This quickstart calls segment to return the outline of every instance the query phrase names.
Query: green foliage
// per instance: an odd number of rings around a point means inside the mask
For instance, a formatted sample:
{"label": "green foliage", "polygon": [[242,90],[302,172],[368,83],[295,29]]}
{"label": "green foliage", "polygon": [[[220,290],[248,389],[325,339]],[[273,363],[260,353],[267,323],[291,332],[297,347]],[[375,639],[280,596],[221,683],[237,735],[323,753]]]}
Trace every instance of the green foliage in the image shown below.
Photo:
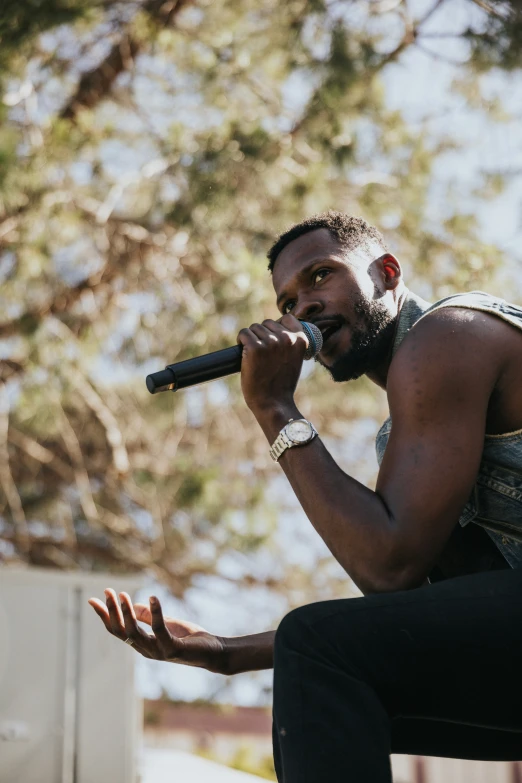
{"label": "green foliage", "polygon": [[[237,377],[190,392],[149,396],[143,377],[171,362],[233,344],[240,326],[276,314],[265,252],[278,232],[309,214],[331,207],[366,217],[386,230],[390,244],[435,295],[488,283],[502,262],[502,252],[480,241],[475,218],[449,186],[440,215],[430,215],[430,189],[437,163],[457,144],[450,138],[436,141],[387,107],[381,73],[415,42],[400,3],[379,22],[375,3],[306,2],[203,0],[175,4],[35,0],[30,3],[3,3],[0,19],[0,75],[5,85],[0,145],[0,326],[3,403],[3,449],[10,459],[1,463],[0,515],[4,558],[54,567],[120,571],[148,569],[179,598],[201,576],[221,573],[227,558],[248,555],[237,585],[263,584],[286,593],[291,604],[346,594],[351,588],[326,557],[312,571],[287,562],[287,553],[273,542],[281,504],[273,492],[274,467],[256,423],[243,404]],[[370,435],[364,437],[364,449],[342,450],[355,439],[361,421],[376,424],[386,413],[383,396],[362,379],[345,393],[316,369],[299,392],[299,406],[344,458],[343,465],[371,485],[375,473]],[[249,562],[268,546],[276,568],[270,576],[253,575]],[[488,176],[474,188],[475,199],[494,198],[503,188],[503,178]],[[515,68],[514,45],[502,38],[497,62]],[[392,19],[402,34],[389,42],[386,23]],[[475,89],[475,71],[471,70],[459,89]],[[478,37],[470,67],[479,67]],[[483,29],[498,23],[484,13]]]}
{"label": "green foliage", "polygon": [[21,2],[14,0],[3,0],[0,12],[0,77],[3,70],[13,66],[13,60],[18,61],[25,51],[29,51],[30,46],[38,35],[45,31],[63,24],[69,24],[88,14],[92,14],[92,10],[100,3],[84,0],[25,0]]}
{"label": "green foliage", "polygon": [[465,34],[471,46],[471,59],[475,68],[480,71],[486,71],[492,68],[499,67],[508,71],[512,71],[522,66],[522,5],[519,0],[491,0],[485,5],[490,8],[479,28],[470,27]]}

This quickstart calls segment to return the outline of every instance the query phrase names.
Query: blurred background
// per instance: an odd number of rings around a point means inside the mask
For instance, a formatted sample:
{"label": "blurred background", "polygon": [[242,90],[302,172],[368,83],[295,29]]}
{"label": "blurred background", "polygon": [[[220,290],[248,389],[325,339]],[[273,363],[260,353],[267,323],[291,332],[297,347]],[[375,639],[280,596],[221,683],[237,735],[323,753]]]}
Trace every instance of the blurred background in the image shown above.
{"label": "blurred background", "polygon": [[[522,4],[497,0],[130,0],[3,0],[0,14],[0,554],[5,626],[0,675],[9,679],[12,696],[0,704],[0,756],[12,738],[31,742],[14,712],[17,646],[44,610],[59,618],[74,659],[69,677],[69,713],[75,717],[60,781],[103,780],[79,769],[74,751],[81,711],[73,680],[82,672],[74,629],[91,638],[102,668],[126,660],[127,685],[141,705],[149,746],[184,748],[275,780],[270,758],[271,671],[222,678],[200,670],[144,660],[107,635],[98,619],[83,612],[86,599],[108,586],[130,590],[138,601],[158,593],[169,615],[191,620],[220,635],[240,635],[272,629],[291,608],[310,602],[359,594],[305,518],[279,468],[271,462],[264,437],[242,399],[238,376],[178,393],[148,394],[144,376],[174,362],[234,344],[239,328],[277,313],[265,254],[275,237],[292,223],[329,207],[363,217],[380,229],[403,265],[408,288],[433,301],[455,291],[481,289],[521,304]],[[373,439],[388,410],[384,393],[364,379],[337,386],[314,363],[305,365],[297,400],[345,471],[372,487],[377,470]],[[516,765],[474,764],[473,780],[521,783],[522,771]],[[397,772],[398,783],[436,783],[439,772],[414,759]],[[232,736],[252,720],[249,739],[218,747],[215,715],[245,716],[223,732]],[[444,780],[466,780],[473,762],[454,762]],[[29,783],[29,773],[1,773],[0,781]],[[175,724],[193,734],[175,742]],[[40,625],[38,648],[52,632]]]}

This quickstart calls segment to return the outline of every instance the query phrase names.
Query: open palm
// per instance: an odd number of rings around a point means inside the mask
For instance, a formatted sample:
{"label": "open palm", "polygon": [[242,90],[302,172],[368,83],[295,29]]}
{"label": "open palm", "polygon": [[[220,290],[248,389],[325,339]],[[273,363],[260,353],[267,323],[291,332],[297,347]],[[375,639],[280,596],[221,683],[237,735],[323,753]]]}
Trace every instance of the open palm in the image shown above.
{"label": "open palm", "polygon": [[[89,599],[89,603],[103,621],[106,628],[111,634],[133,646],[136,650],[147,658],[172,662],[199,667],[218,673],[225,673],[225,647],[223,639],[210,633],[194,623],[169,617],[164,617],[159,600],[155,597],[151,597],[149,606],[139,603],[133,604],[128,593],[119,593],[121,607],[115,592],[111,588],[105,590],[106,604],[96,598]],[[149,634],[138,625],[138,620],[150,626],[153,633]]]}

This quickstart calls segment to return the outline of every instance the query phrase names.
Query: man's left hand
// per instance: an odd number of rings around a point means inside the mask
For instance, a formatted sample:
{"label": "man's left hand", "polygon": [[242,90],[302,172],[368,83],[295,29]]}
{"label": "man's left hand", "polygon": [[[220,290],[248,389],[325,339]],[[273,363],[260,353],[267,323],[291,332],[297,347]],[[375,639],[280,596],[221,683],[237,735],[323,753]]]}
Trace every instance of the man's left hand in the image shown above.
{"label": "man's left hand", "polygon": [[293,397],[300,374],[304,355],[308,344],[308,340],[302,329],[302,324],[293,316],[287,313],[277,322],[268,318],[261,324],[255,323],[239,332],[237,339],[238,343],[243,345],[243,353],[241,369],[241,380],[243,395],[248,406],[255,414],[266,410],[283,407],[293,403]]}

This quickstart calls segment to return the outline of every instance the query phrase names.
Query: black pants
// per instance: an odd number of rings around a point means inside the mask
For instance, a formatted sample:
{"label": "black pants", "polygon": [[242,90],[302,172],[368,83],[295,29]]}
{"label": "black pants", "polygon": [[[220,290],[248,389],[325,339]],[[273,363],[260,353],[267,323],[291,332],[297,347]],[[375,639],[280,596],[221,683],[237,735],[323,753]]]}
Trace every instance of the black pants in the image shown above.
{"label": "black pants", "polygon": [[282,621],[275,636],[273,731],[275,766],[279,783],[389,783],[392,779],[389,757],[391,753],[502,761],[522,760],[522,569],[468,575],[409,591],[314,603],[291,611]]}

